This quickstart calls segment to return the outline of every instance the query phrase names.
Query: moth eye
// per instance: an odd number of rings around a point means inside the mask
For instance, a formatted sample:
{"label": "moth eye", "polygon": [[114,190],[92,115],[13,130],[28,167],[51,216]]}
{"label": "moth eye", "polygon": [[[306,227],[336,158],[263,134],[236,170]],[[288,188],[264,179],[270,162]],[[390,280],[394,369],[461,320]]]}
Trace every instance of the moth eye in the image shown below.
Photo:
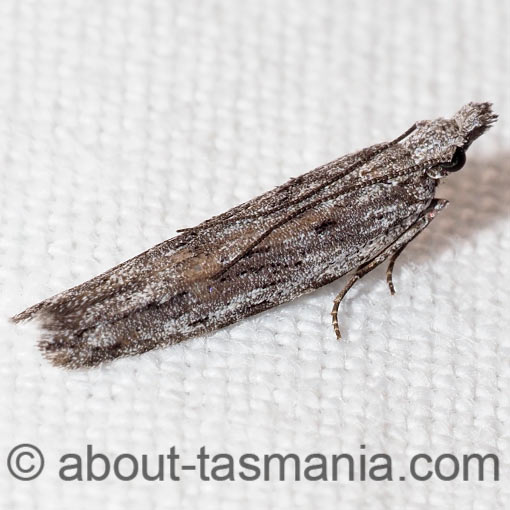
{"label": "moth eye", "polygon": [[440,165],[449,172],[455,172],[461,169],[464,165],[466,161],[466,158],[464,149],[458,146],[450,163]]}

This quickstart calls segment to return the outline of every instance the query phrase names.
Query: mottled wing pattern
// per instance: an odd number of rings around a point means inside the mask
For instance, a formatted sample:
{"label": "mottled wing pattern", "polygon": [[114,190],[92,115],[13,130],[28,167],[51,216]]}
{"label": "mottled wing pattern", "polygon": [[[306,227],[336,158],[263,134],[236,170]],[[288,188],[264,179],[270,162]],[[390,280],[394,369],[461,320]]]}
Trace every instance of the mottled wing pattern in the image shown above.
{"label": "mottled wing pattern", "polygon": [[[132,312],[140,306],[146,306],[148,298],[156,303],[162,292],[166,295],[168,287],[185,272],[190,263],[210,267],[210,274],[201,272],[201,276],[211,276],[241,254],[257,239],[284,217],[290,215],[310,201],[310,197],[303,199],[302,195],[308,195],[326,183],[339,185],[332,177],[336,178],[352,165],[363,161],[366,157],[366,150],[345,156],[325,165],[321,166],[222,214],[214,217],[193,228],[185,229],[178,236],[163,242],[95,277],[32,306],[13,318],[17,321],[30,319],[44,310],[46,315],[52,314],[68,327],[87,328],[96,320],[110,320]],[[93,311],[95,305],[111,305],[116,301],[123,301],[122,306],[112,307],[110,314],[103,310],[100,318]],[[204,242],[211,248],[207,254],[207,264],[199,263],[204,257]],[[283,205],[289,201],[290,196],[295,205],[282,211]],[[169,273],[164,285],[160,284],[162,273]],[[141,296],[140,302],[134,298],[135,294]],[[126,301],[126,293],[134,297]]]}
{"label": "mottled wing pattern", "polygon": [[[94,364],[91,354],[87,353],[87,361],[72,358],[73,352],[84,348],[92,332],[104,331],[99,342],[96,334],[94,349],[98,360],[106,355],[100,349],[110,349],[111,356],[132,353],[127,338],[136,336],[131,315],[144,313],[146,317],[161,313],[175,297],[185,294],[199,282],[214,281],[219,275],[248,253],[270,233],[278,229],[285,229],[287,222],[300,215],[313,217],[323,201],[338,200],[344,190],[353,188],[352,182],[358,182],[360,169],[366,167],[365,162],[380,151],[378,145],[322,166],[252,200],[158,245],[94,278],[31,307],[14,318],[18,320],[37,318],[45,331],[41,346],[50,359],[64,365]],[[119,346],[114,336],[123,330],[123,344]],[[146,340],[139,352],[153,347],[153,341]],[[378,171],[365,168],[367,180]],[[318,215],[328,219],[330,213],[327,209]],[[59,358],[63,351],[68,351],[67,356]],[[253,310],[247,310],[246,315],[253,314]],[[110,348],[116,344],[116,351]],[[114,323],[116,331],[111,331]],[[156,344],[162,343],[159,337]]]}

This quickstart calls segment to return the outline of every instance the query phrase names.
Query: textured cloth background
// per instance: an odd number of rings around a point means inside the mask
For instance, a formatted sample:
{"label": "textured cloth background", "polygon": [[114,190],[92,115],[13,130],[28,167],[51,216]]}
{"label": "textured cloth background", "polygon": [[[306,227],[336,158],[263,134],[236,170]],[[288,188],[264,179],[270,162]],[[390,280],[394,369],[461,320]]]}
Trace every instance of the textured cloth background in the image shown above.
{"label": "textured cloth background", "polygon": [[[510,4],[505,1],[297,1],[4,0],[0,1],[0,509],[274,509],[317,508],[502,509],[510,506],[510,269],[510,121]],[[438,194],[452,203],[404,253],[395,267],[396,296],[390,296],[381,267],[356,285],[340,309],[344,341],[336,342],[330,322],[331,303],[345,278],[296,301],[209,336],[93,370],[72,372],[53,368],[38,353],[34,326],[12,326],[6,318],[39,300],[85,280],[175,234],[177,228],[189,226],[347,152],[397,136],[417,120],[450,115],[469,100],[492,100],[501,121],[469,150],[467,166],[442,185]],[[193,460],[203,444],[210,453],[349,453],[392,454],[395,482],[269,482],[202,482],[194,472],[183,472],[181,482],[115,481],[65,483],[58,478],[59,457],[68,452],[84,453],[87,444],[112,457],[124,452],[155,457],[175,445],[184,462]],[[501,460],[501,482],[398,481],[412,454],[496,452]],[[9,475],[5,461],[11,447],[22,442],[36,443],[46,456],[46,469],[37,480],[22,483]]]}

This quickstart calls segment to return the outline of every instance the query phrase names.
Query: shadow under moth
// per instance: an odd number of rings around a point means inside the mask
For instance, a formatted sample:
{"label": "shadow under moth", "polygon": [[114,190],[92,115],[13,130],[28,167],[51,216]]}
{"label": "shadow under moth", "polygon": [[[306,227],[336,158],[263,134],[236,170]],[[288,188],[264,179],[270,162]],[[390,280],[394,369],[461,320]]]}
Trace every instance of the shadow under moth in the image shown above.
{"label": "shadow under moth", "polygon": [[395,260],[411,240],[417,236],[448,203],[434,196],[440,179],[464,166],[466,149],[497,120],[490,103],[468,103],[451,118],[417,122],[393,141],[377,144],[334,160],[196,226],[178,231],[179,235],[160,244],[88,281],[40,302],[12,318],[15,322],[36,318],[41,328],[40,350],[55,365],[71,368],[89,367],[123,356],[138,354],[219,329],[312,291],[352,271],[350,280],[334,301],[332,315],[334,331],[339,338],[338,307],[343,297],[357,280],[388,259],[387,280],[393,294],[392,272]]}

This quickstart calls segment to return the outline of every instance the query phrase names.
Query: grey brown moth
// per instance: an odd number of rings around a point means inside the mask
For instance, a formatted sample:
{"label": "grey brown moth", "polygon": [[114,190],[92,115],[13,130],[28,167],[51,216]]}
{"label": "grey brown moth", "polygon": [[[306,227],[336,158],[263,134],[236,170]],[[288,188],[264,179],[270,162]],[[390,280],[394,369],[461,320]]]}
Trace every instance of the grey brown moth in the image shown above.
{"label": "grey brown moth", "polygon": [[388,258],[387,281],[393,294],[392,271],[395,260],[411,240],[418,235],[448,203],[434,196],[440,179],[464,166],[466,149],[497,120],[490,103],[468,103],[451,118],[417,122],[394,141],[377,144],[323,165],[195,227],[181,230],[180,234],[86,282],[47,299],[15,316],[13,320],[37,319],[42,330],[39,346],[45,356],[56,365],[73,368],[93,366],[118,357],[137,354],[221,328],[312,291],[352,271],[352,277],[334,301],[332,313],[334,330],[340,338],[337,314],[340,301],[354,283]]}

